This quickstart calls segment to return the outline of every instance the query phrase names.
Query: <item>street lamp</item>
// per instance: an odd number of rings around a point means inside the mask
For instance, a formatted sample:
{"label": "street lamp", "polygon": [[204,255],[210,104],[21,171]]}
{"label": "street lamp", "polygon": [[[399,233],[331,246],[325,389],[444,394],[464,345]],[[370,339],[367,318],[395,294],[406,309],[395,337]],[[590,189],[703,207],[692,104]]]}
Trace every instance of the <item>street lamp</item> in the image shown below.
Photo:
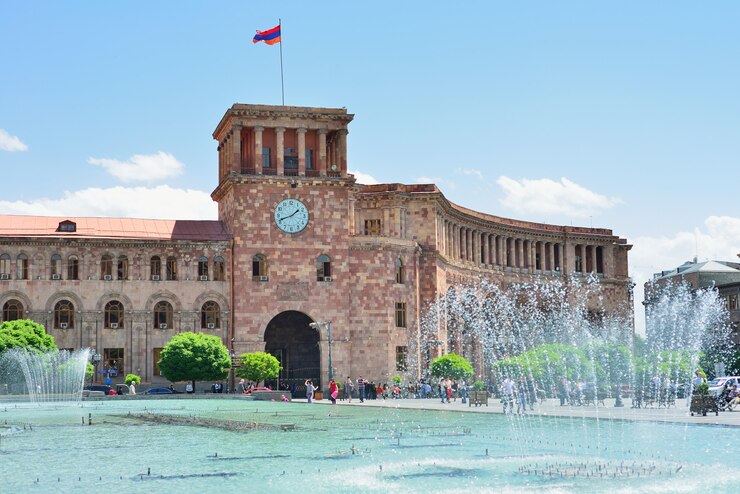
{"label": "street lamp", "polygon": [[97,367],[101,360],[101,355],[97,353],[95,349],[92,349],[90,355],[90,362],[93,364],[94,368],[94,375],[92,381],[93,383],[96,382],[97,376]]}
{"label": "street lamp", "polygon": [[333,380],[332,354],[332,346],[331,325],[331,321],[324,322],[313,322],[309,324],[310,327],[319,331],[322,326],[327,327],[328,347],[328,363],[329,371],[328,376],[330,381]]}

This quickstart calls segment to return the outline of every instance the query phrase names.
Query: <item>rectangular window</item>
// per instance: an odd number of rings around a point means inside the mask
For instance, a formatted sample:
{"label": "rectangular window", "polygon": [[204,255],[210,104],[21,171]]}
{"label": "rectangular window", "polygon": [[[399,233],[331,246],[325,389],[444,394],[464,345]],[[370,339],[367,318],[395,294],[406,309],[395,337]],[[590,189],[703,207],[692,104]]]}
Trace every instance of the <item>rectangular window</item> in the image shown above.
{"label": "rectangular window", "polygon": [[79,260],[71,257],[68,261],[68,279],[73,280],[79,280]]}
{"label": "rectangular window", "polygon": [[285,147],[284,150],[284,170],[298,170],[298,157],[297,150],[294,148]]}
{"label": "rectangular window", "polygon": [[28,280],[28,259],[25,257],[19,257],[17,260],[17,275],[18,279],[23,280]]}
{"label": "rectangular window", "polygon": [[175,258],[171,257],[167,259],[166,270],[167,280],[172,281],[177,280],[177,262]]}
{"label": "rectangular window", "polygon": [[269,147],[263,147],[262,150],[262,167],[265,168],[271,168],[271,148]]}
{"label": "rectangular window", "polygon": [[738,308],[738,296],[736,295],[730,295],[729,298],[729,305],[728,309],[732,311],[733,310],[737,310]]}
{"label": "rectangular window", "polygon": [[369,219],[364,221],[364,235],[370,235],[379,236],[381,233],[381,219]]}
{"label": "rectangular window", "polygon": [[396,346],[396,371],[402,372],[407,370],[408,348],[407,346]]}
{"label": "rectangular window", "polygon": [[314,157],[313,150],[311,149],[306,149],[305,152],[305,166],[307,170],[313,170],[314,168]]}
{"label": "rectangular window", "polygon": [[396,302],[396,327],[406,327],[406,302]]}
{"label": "rectangular window", "polygon": [[575,263],[575,272],[577,273],[581,273],[582,271],[582,262],[581,257],[580,255],[576,255],[574,265]]}

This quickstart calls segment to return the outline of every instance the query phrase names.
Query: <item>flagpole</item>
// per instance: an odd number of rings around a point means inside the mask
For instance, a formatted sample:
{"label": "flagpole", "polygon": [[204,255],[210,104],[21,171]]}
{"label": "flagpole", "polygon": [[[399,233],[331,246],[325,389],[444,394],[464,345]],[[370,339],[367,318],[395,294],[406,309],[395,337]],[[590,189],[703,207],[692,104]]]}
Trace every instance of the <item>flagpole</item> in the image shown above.
{"label": "flagpole", "polygon": [[279,23],[281,39],[280,43],[280,58],[281,80],[281,86],[282,102],[282,106],[285,106],[284,93],[283,67],[282,46],[283,42],[282,41],[282,37],[281,20],[279,17]]}

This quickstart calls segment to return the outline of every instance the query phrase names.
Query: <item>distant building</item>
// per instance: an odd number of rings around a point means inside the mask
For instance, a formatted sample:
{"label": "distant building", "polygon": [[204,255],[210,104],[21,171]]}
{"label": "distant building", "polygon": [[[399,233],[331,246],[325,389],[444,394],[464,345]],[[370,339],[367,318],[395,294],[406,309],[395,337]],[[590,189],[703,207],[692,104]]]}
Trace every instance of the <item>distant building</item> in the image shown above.
{"label": "distant building", "polygon": [[[217,335],[234,354],[262,350],[277,356],[282,363],[281,384],[302,383],[307,377],[325,385],[330,375],[358,377],[384,382],[405,369],[411,340],[418,336],[418,321],[425,306],[456,283],[491,280],[503,288],[539,277],[554,279],[593,275],[601,280],[604,306],[593,309],[632,318],[631,295],[627,254],[631,246],[608,229],[550,225],[483,214],[451,203],[435,185],[359,185],[348,171],[346,138],[353,116],[343,109],[233,104],[226,112],[212,135],[218,143],[218,184],[211,196],[218,203],[219,221],[188,221],[0,216],[0,304],[3,320],[27,317],[44,324],[62,348],[95,347],[103,356],[103,364],[140,375],[145,382],[161,381],[156,364],[160,350],[175,333],[191,330]],[[469,358],[484,372],[480,345],[473,345]],[[443,345],[434,349],[439,355],[454,350]],[[446,334],[438,334],[434,341],[450,341]]]}
{"label": "distant building", "polygon": [[740,263],[736,262],[710,260],[698,263],[695,258],[693,261],[687,261],[675,269],[654,274],[652,281],[645,284],[645,305],[649,305],[651,300],[655,297],[660,289],[670,283],[687,282],[693,289],[712,288],[717,290],[720,296],[725,302],[733,327],[732,338],[735,343],[740,343]]}

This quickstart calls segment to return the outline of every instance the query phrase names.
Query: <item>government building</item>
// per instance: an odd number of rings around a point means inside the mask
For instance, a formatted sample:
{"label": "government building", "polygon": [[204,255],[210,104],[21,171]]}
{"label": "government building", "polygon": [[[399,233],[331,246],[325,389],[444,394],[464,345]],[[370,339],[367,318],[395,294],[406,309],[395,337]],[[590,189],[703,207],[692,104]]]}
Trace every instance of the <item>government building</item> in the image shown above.
{"label": "government building", "polygon": [[97,370],[119,379],[128,372],[140,375],[144,383],[164,383],[157,366],[160,350],[177,332],[194,331],[219,336],[233,355],[256,351],[269,351],[282,362],[281,384],[302,384],[307,377],[325,386],[331,375],[342,381],[347,375],[383,382],[402,372],[411,358],[420,361],[448,352],[446,329],[440,327],[434,355],[410,355],[410,342],[419,337],[419,321],[424,308],[455,284],[490,280],[502,287],[539,278],[597,275],[603,288],[603,311],[632,316],[628,258],[629,244],[606,229],[551,225],[493,216],[450,203],[435,185],[359,185],[348,171],[347,134],[353,116],[344,109],[236,104],[227,110],[212,135],[218,144],[218,184],[211,196],[218,204],[218,220],[205,221],[110,218],[0,216],[0,302],[2,321],[27,317],[44,325],[61,349],[94,348],[101,357]]}

